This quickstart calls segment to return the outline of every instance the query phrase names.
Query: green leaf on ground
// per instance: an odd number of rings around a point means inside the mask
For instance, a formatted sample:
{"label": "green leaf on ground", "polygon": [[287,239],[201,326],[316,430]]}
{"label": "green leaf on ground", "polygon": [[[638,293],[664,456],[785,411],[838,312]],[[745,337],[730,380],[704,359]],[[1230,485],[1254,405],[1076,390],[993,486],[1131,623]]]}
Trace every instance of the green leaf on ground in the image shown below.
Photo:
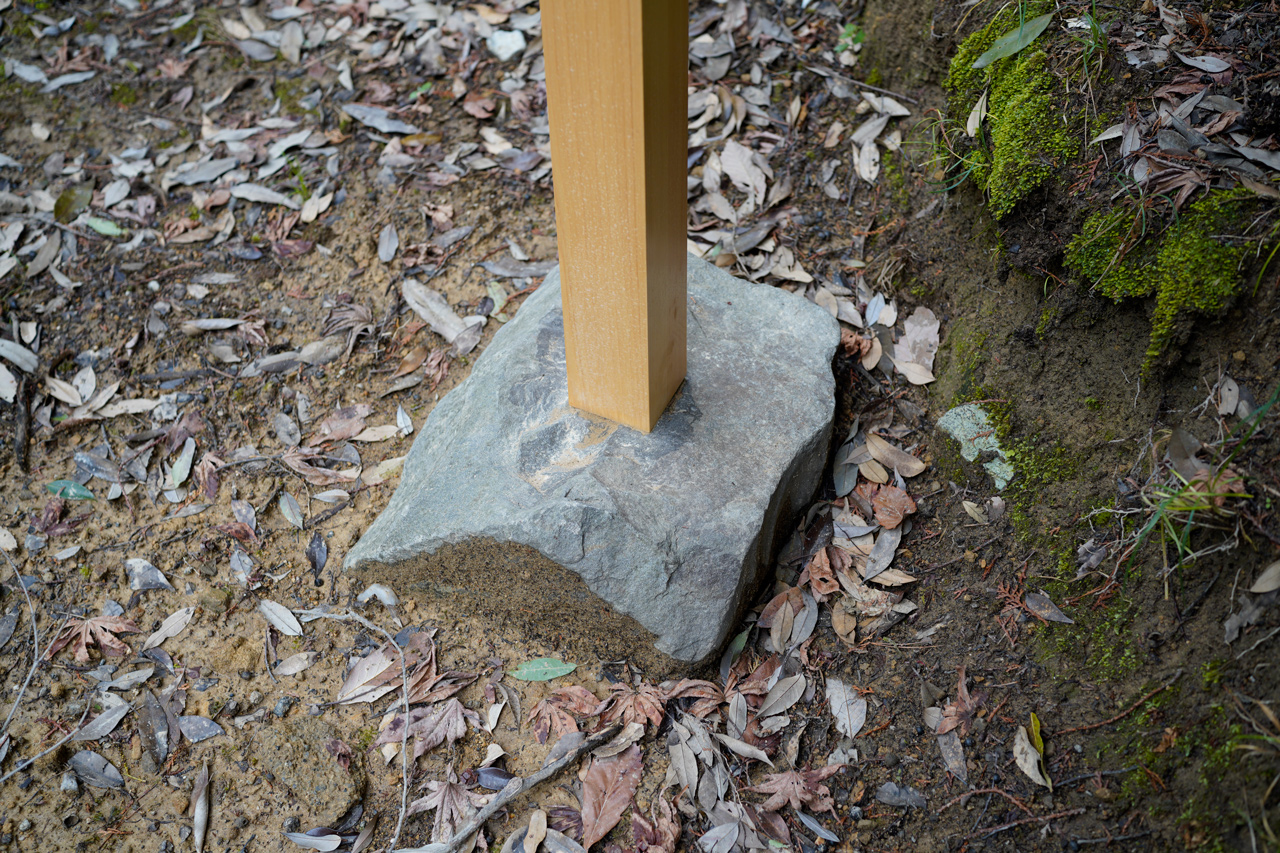
{"label": "green leaf on ground", "polygon": [[1019,27],[998,38],[989,49],[979,56],[972,65],[972,69],[981,69],[1000,59],[1015,55],[1027,47],[1046,29],[1053,17],[1053,12],[1022,23]]}
{"label": "green leaf on ground", "polygon": [[84,486],[72,480],[57,480],[47,484],[47,490],[55,496],[73,500],[96,500],[94,494]]}
{"label": "green leaf on ground", "polygon": [[567,663],[554,658],[539,658],[522,663],[509,674],[518,679],[528,681],[546,681],[570,674],[577,668],[576,664]]}
{"label": "green leaf on ground", "polygon": [[93,230],[102,235],[111,237],[122,236],[126,236],[128,232],[124,228],[109,220],[95,217],[87,217],[86,224]]}

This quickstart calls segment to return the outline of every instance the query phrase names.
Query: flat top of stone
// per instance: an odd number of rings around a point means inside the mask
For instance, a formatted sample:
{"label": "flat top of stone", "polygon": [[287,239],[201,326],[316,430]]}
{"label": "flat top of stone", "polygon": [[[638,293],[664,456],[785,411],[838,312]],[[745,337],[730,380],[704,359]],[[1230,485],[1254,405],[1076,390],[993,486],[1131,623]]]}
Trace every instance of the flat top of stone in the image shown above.
{"label": "flat top of stone", "polygon": [[686,381],[650,435],[577,411],[568,405],[558,269],[554,271],[494,338],[468,378],[435,407],[413,445],[394,498],[345,559],[347,569],[370,563],[393,564],[476,536],[528,545],[580,574],[595,593],[651,629],[642,614],[657,605],[669,608],[694,601],[692,589],[710,587],[731,602],[740,595],[742,555],[756,547],[765,515],[802,452],[824,453],[834,405],[830,362],[840,336],[835,318],[800,295],[734,278],[710,264],[690,258],[688,278],[688,365]]}

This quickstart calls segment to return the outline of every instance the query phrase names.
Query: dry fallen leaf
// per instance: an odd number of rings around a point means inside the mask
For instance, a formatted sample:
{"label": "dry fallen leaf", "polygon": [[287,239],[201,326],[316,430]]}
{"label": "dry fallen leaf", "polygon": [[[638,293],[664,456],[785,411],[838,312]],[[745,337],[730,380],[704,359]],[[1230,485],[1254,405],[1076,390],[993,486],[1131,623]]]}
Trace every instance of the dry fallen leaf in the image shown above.
{"label": "dry fallen leaf", "polygon": [[913,499],[904,491],[896,486],[888,485],[879,488],[872,500],[876,521],[888,531],[898,527],[906,516],[915,513],[917,508]]}
{"label": "dry fallen leaf", "polygon": [[539,744],[546,744],[549,734],[554,734],[557,739],[565,735],[579,730],[575,717],[590,717],[599,703],[595,695],[578,685],[569,685],[555,690],[531,709],[526,722],[530,725]]}
{"label": "dry fallen leaf", "polygon": [[583,805],[581,814],[583,826],[583,846],[588,849],[607,834],[619,821],[623,812],[630,804],[639,783],[643,766],[641,748],[633,745],[620,754],[609,758],[593,758],[583,778]]}
{"label": "dry fallen leaf", "polygon": [[51,660],[56,653],[71,643],[76,662],[83,665],[88,663],[90,659],[88,645],[96,644],[104,656],[127,655],[130,650],[128,646],[116,637],[114,633],[138,633],[141,629],[134,623],[118,616],[101,616],[88,619],[71,619],[50,645],[44,656],[44,660]]}
{"label": "dry fallen leaf", "polygon": [[834,804],[824,780],[844,769],[844,764],[834,764],[816,770],[790,771],[767,775],[762,783],[745,789],[753,792],[773,795],[760,807],[766,811],[777,811],[789,803],[793,809],[800,810],[806,806],[815,811],[831,811],[834,815]]}

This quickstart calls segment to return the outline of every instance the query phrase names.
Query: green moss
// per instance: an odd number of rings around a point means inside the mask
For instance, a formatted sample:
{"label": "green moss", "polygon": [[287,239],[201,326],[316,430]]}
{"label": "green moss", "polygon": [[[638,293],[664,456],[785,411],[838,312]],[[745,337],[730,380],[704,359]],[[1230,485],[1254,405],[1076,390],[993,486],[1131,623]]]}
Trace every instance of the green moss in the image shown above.
{"label": "green moss", "polygon": [[[1049,67],[1045,51],[1028,49],[978,70],[971,65],[999,37],[1019,25],[1018,7],[1006,7],[983,29],[970,36],[959,46],[944,84],[949,93],[949,113],[953,122],[964,123],[984,91],[989,92],[986,125],[977,149],[965,156],[974,183],[988,195],[991,213],[997,220],[1008,213],[1023,199],[1051,178],[1065,161],[1076,154],[1078,147],[1060,103],[1059,80]],[[1049,10],[1049,3],[1025,3],[1022,14],[1028,19]]]}
{"label": "green moss", "polygon": [[282,112],[291,115],[318,114],[315,109],[307,109],[302,102],[309,89],[309,78],[301,76],[290,79],[286,78],[278,79],[273,90],[276,97],[280,100]]}
{"label": "green moss", "polygon": [[117,83],[112,86],[110,98],[111,102],[121,106],[130,106],[135,104],[138,99],[138,94],[135,87],[126,83]]}
{"label": "green moss", "polygon": [[869,85],[878,86],[883,84],[883,75],[881,69],[876,67],[869,70],[865,78],[865,82]]}
{"label": "green moss", "polygon": [[1038,657],[1045,661],[1055,661],[1058,667],[1065,661],[1075,662],[1090,679],[1104,681],[1121,680],[1133,674],[1143,665],[1142,657],[1135,644],[1124,639],[1130,636],[1129,629],[1136,613],[1136,605],[1127,600],[1113,602],[1106,610],[1083,613],[1074,625],[1055,624],[1048,630],[1038,631],[1039,644]]}
{"label": "green moss", "polygon": [[1262,206],[1257,196],[1244,188],[1212,192],[1193,203],[1183,215],[1157,235],[1158,224],[1148,222],[1145,211],[1134,201],[1092,215],[1067,247],[1065,265],[1085,278],[1101,293],[1117,301],[1156,295],[1156,304],[1143,371],[1150,372],[1196,316],[1214,316],[1229,307],[1244,282],[1239,269],[1252,250],[1243,241],[1232,242],[1231,234],[1240,234]]}
{"label": "green moss", "polygon": [[891,189],[894,201],[901,207],[910,207],[910,198],[906,172],[904,166],[902,152],[889,152],[881,163],[881,168],[885,181],[885,185]]}

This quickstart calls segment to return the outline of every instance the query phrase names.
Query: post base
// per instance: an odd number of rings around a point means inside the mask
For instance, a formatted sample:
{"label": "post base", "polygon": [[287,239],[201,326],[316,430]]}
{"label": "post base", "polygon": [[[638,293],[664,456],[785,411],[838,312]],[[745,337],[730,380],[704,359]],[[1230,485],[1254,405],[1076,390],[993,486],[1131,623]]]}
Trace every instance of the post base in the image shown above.
{"label": "post base", "polygon": [[345,559],[344,568],[387,582],[404,595],[419,591],[454,600],[482,613],[513,618],[533,635],[570,635],[605,659],[624,657],[661,675],[716,657],[797,516],[814,497],[826,462],[834,409],[832,358],[840,336],[834,317],[798,295],[737,279],[697,258],[688,259],[688,370],[685,384],[648,435],[574,410],[568,404],[558,269],[552,272],[490,344],[468,378],[435,407],[414,443],[394,497]]}

